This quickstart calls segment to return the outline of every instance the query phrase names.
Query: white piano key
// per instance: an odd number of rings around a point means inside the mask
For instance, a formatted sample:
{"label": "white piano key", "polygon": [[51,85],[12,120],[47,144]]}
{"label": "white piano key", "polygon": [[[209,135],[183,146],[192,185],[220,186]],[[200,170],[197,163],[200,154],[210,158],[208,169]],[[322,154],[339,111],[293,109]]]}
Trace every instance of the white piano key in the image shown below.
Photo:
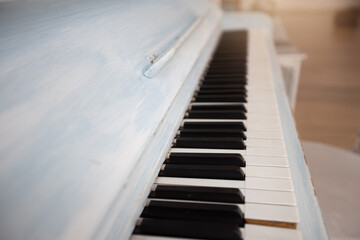
{"label": "white piano key", "polygon": [[248,101],[252,99],[271,99],[275,101],[276,101],[276,97],[272,90],[254,90],[252,89],[247,91],[247,99]]}
{"label": "white piano key", "polygon": [[245,166],[247,167],[243,169],[246,174],[246,177],[253,177],[272,178],[286,178],[291,179],[291,176],[290,169],[286,167],[272,167],[264,166],[266,167],[258,166]]}
{"label": "white piano key", "polygon": [[285,191],[293,191],[293,185],[291,179],[283,178],[271,178],[251,177],[246,177],[245,182],[245,188],[248,189],[270,190]]}
{"label": "white piano key", "polygon": [[196,103],[191,103],[190,106],[207,106],[226,105],[235,105],[242,104],[247,108],[248,114],[255,113],[273,113],[274,115],[278,115],[278,110],[277,106],[272,105],[268,105],[252,103],[246,103],[236,102],[238,103],[232,102],[211,102],[213,103],[205,102],[198,102]]}
{"label": "white piano key", "polygon": [[[271,225],[282,224],[296,224],[299,222],[299,218],[296,206],[295,207],[296,203],[291,202],[291,199],[287,199],[290,201],[290,205],[282,205],[276,202],[277,198],[282,197],[274,193],[272,197],[271,194],[267,194],[268,199],[264,199],[264,201],[268,200],[269,203],[262,203],[261,200],[261,193],[250,193],[250,197],[259,197],[254,201],[259,201],[260,203],[253,203],[247,201],[247,197],[245,194],[245,204],[236,204],[244,213],[245,218],[246,222],[251,222],[255,221],[260,224],[264,225],[273,224]],[[224,204],[228,204],[233,205],[232,203],[214,202],[198,201],[190,200],[168,199],[159,199],[155,198],[152,200],[157,200],[173,202],[186,202],[201,203]],[[289,192],[288,195],[293,194],[292,192]],[[271,204],[271,202],[275,202],[275,204]],[[257,194],[257,196],[253,196]]]}
{"label": "white piano key", "polygon": [[[260,92],[272,92],[270,93],[274,94],[274,86],[270,83],[267,81],[261,81],[255,82],[251,80],[248,81],[252,83],[252,85],[247,85],[247,88],[248,92],[253,92],[251,91]],[[264,84],[263,86],[261,85]]]}
{"label": "white piano key", "polygon": [[248,93],[251,92],[267,93],[273,91],[274,88],[272,84],[265,81],[266,82],[253,82],[247,86]]}
{"label": "white piano key", "polygon": [[251,103],[252,102],[257,102],[262,101],[272,104],[276,105],[277,104],[275,96],[272,93],[271,95],[267,94],[248,94],[247,98],[247,102]]}
{"label": "white piano key", "polygon": [[[255,84],[250,84],[246,86],[246,89],[249,91],[274,91],[274,86],[271,84],[267,83],[263,85],[259,84],[257,84],[253,83]],[[248,76],[249,82],[251,82],[251,81]]]}
{"label": "white piano key", "polygon": [[[288,205],[280,205],[278,204],[274,205],[272,204],[254,203],[245,202],[245,204],[236,204],[244,213],[246,223],[253,223],[262,225],[281,226],[285,226],[289,228],[296,228],[297,223],[299,222],[299,218],[296,206]],[[204,203],[209,203],[211,202],[197,201],[188,200],[168,199],[159,199],[155,198],[152,200],[158,200],[172,202],[181,202]],[[210,203],[215,204],[226,204],[233,205],[232,203],[212,202]]]}
{"label": "white piano key", "polygon": [[[301,232],[298,230],[290,229],[275,227],[264,226],[252,224],[245,224],[245,228],[240,228],[242,233],[243,240],[301,240]],[[186,238],[164,237],[157,236],[139,235],[135,234],[131,236],[130,240],[196,240],[194,239]]]}
{"label": "white piano key", "polygon": [[285,157],[272,157],[254,156],[246,156],[244,157],[247,166],[264,166],[283,167],[288,167],[289,165],[288,159]]}
{"label": "white piano key", "polygon": [[249,121],[245,124],[247,128],[247,129],[251,131],[279,131],[281,128],[282,127],[278,124],[266,123],[266,121],[262,122],[261,121],[257,122],[250,122]]}
{"label": "white piano key", "polygon": [[244,189],[245,187],[245,181],[231,180],[224,180],[210,179],[188,178],[166,177],[157,177],[155,184],[161,184],[185,186],[197,186],[212,187],[233,188],[240,188]]}
{"label": "white piano key", "polygon": [[273,115],[265,113],[266,114],[260,113],[255,113],[257,114],[251,113],[253,114],[249,113],[251,114],[247,114],[247,123],[250,124],[254,123],[259,124],[267,124],[277,126],[281,129],[281,123],[279,118],[277,117],[273,117],[276,115]]}
{"label": "white piano key", "polygon": [[[263,94],[269,96],[275,96],[274,91],[274,89],[272,87],[268,88],[269,87],[263,88],[254,88],[248,87],[247,90],[247,94],[249,95],[254,94],[252,95]],[[262,83],[258,84],[261,85],[261,84]]]}
{"label": "white piano key", "polygon": [[209,149],[191,148],[171,148],[169,151],[169,153],[173,152],[184,153],[238,153],[244,156],[245,156],[246,152],[245,150],[224,149]]}
{"label": "white piano key", "polygon": [[285,147],[284,141],[281,139],[255,139],[248,137],[245,141],[247,147],[250,146],[257,147],[261,146],[270,147]]}
{"label": "white piano key", "polygon": [[245,203],[244,208],[245,218],[247,223],[253,223],[265,225],[276,226],[284,226],[284,223],[287,228],[296,228],[299,221],[299,215],[296,206],[275,205],[261,204],[249,203]]}
{"label": "white piano key", "polygon": [[267,120],[278,120],[279,122],[279,114],[278,116],[277,112],[273,113],[255,112],[248,112],[247,114],[246,112],[247,119],[256,119],[263,118]]}
{"label": "white piano key", "polygon": [[246,120],[240,120],[224,119],[219,119],[221,120],[217,119],[184,119],[183,122],[244,122],[242,123],[246,124]]}
{"label": "white piano key", "polygon": [[271,98],[262,98],[258,97],[260,98],[248,99],[248,103],[251,104],[260,104],[268,106],[271,105],[275,106],[277,104],[276,100],[275,100]]}
{"label": "white piano key", "polygon": [[254,147],[250,146],[246,148],[246,156],[272,156],[277,157],[275,156],[281,157],[285,157],[287,156],[286,151],[286,149],[281,147]]}
{"label": "white piano key", "polygon": [[252,130],[248,130],[247,129],[246,134],[249,139],[283,139],[282,131],[281,130],[277,131],[260,131]]}
{"label": "white piano key", "polygon": [[296,206],[296,199],[294,193],[295,192],[287,191],[280,191],[268,190],[246,189],[242,189],[242,191],[245,197],[245,203],[260,203],[264,204],[283,205]]}
{"label": "white piano key", "polygon": [[183,122],[231,122],[243,122],[246,127],[247,127],[249,131],[277,131],[281,130],[281,126],[280,123],[276,122],[270,122],[272,121],[267,122],[266,120],[260,119],[251,121],[243,120],[238,120],[220,119],[184,119]]}
{"label": "white piano key", "polygon": [[259,76],[257,76],[259,79],[252,79],[248,78],[249,80],[247,86],[250,88],[256,89],[257,88],[263,89],[266,88],[271,88],[269,89],[273,88],[273,84],[269,81],[264,81],[260,80],[261,77]]}
{"label": "white piano key", "polygon": [[291,180],[286,178],[270,178],[250,177],[246,177],[245,181],[231,180],[206,179],[194,178],[188,178],[166,177],[158,177],[155,182],[157,184],[179,185],[194,186],[217,187],[228,188],[251,189],[265,190],[284,191],[293,191],[293,188]]}
{"label": "white piano key", "polygon": [[278,110],[276,106],[265,106],[257,104],[249,104],[245,105],[247,109],[248,113],[270,113],[278,115]]}
{"label": "white piano key", "polygon": [[286,157],[286,152],[285,148],[277,147],[253,147],[249,146],[246,150],[226,149],[218,149],[186,148],[171,148],[169,152],[194,153],[239,153],[243,155],[244,157],[246,156],[250,156],[271,157]]}
{"label": "white piano key", "polygon": [[[245,224],[245,226],[242,230],[242,235],[244,239],[245,240],[300,240],[302,239],[300,230],[289,229],[276,227],[263,226],[252,224]],[[138,239],[141,240],[146,240],[144,239]]]}
{"label": "white piano key", "polygon": [[[264,190],[263,190],[239,188],[244,196],[245,198],[245,204],[249,203],[266,204],[275,205],[279,205],[296,206],[296,201],[294,193],[295,192],[287,191]],[[166,199],[166,201],[170,201],[193,202],[203,202],[204,204],[204,201],[187,200],[173,199]],[[163,200],[165,199],[150,198],[153,200]],[[184,186],[191,186],[189,185],[181,185]],[[205,202],[208,203],[215,203],[213,202]],[[229,204],[227,203],[222,203],[225,204]]]}

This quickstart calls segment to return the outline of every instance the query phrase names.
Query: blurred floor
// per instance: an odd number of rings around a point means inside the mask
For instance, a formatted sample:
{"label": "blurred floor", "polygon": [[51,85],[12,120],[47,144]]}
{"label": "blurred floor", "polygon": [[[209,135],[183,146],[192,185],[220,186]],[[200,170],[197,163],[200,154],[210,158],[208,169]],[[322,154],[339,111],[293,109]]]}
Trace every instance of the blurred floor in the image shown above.
{"label": "blurred floor", "polygon": [[293,44],[308,55],[308,58],[303,62],[298,93],[295,115],[298,129],[303,140],[309,140],[321,142],[336,146],[345,149],[353,149],[357,133],[360,129],[360,25],[356,28],[336,28],[334,24],[335,12],[316,11],[300,12],[279,12],[290,39]]}
{"label": "blurred floor", "polygon": [[[344,150],[324,144],[308,141],[302,141],[305,154],[307,158],[312,179],[328,232],[332,240],[360,239],[360,230],[359,226],[360,222],[360,207],[359,203],[360,197],[360,189],[358,185],[360,178],[359,172],[360,168],[360,155],[349,151]],[[340,158],[342,164],[338,163]]]}

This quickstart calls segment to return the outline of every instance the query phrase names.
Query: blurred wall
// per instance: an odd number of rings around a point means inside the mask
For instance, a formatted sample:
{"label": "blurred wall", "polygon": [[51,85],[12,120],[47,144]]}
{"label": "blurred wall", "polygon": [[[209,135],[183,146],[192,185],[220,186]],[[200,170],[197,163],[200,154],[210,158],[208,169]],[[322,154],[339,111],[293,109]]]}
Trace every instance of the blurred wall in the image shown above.
{"label": "blurred wall", "polygon": [[344,8],[352,6],[360,6],[360,0],[223,0],[223,6],[225,10],[253,10],[254,7],[259,8],[259,6],[262,8],[276,7],[277,10],[316,10],[331,9],[335,9]]}

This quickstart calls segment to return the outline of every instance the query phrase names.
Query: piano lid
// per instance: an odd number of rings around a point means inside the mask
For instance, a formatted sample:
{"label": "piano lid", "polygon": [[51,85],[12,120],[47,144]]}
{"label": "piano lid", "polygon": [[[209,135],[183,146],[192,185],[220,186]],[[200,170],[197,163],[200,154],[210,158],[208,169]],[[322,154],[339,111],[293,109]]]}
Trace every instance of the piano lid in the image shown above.
{"label": "piano lid", "polygon": [[[0,62],[0,190],[0,235],[2,239],[84,239],[93,237],[109,209],[124,187],[130,174],[135,171],[138,160],[149,143],[189,74],[220,22],[221,12],[208,1],[175,0],[111,1],[81,1],[70,2],[44,1],[20,2],[0,2],[1,11]],[[156,68],[147,78],[145,73],[154,63]]]}

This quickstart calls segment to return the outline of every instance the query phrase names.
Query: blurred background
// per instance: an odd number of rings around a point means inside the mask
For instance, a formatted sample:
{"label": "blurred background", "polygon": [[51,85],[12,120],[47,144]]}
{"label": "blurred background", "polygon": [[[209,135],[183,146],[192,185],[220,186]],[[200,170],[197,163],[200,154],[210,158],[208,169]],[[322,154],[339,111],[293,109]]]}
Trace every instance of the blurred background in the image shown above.
{"label": "blurred background", "polygon": [[[286,56],[294,62],[301,71],[299,75],[297,94],[293,92],[297,101],[292,103],[298,129],[303,140],[310,140],[329,144],[347,150],[357,150],[356,141],[360,127],[360,0],[304,0],[300,1],[290,0],[223,0],[223,8],[228,11],[257,11],[269,14],[273,19],[275,29],[274,40],[280,57],[280,61],[285,62],[282,58]],[[296,76],[287,76],[295,73],[282,68],[285,79]]]}
{"label": "blurred background", "polygon": [[222,0],[222,6],[225,11],[261,12],[269,15],[272,19],[274,29],[273,37],[287,92],[312,178],[329,234],[332,239],[360,239],[360,187],[360,120],[360,0]]}

